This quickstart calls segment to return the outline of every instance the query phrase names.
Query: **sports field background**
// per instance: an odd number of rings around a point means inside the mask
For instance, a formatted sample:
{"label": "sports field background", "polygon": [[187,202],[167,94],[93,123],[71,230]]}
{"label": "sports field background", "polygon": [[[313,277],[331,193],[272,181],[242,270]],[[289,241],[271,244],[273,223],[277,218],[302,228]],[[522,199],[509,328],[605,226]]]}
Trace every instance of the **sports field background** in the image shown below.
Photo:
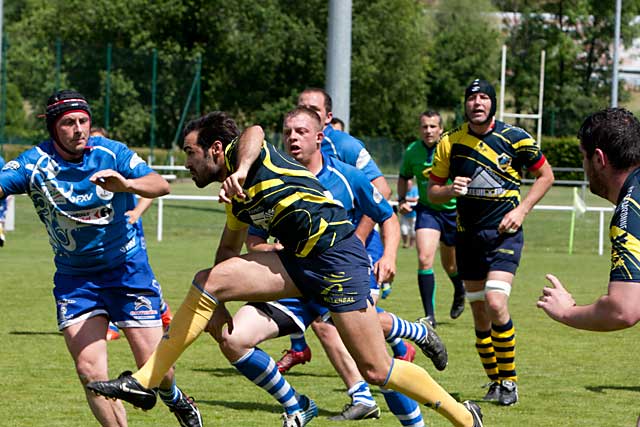
{"label": "sports field background", "polygon": [[[558,275],[573,293],[578,303],[590,302],[605,291],[609,270],[608,241],[603,256],[597,256],[598,214],[589,213],[577,219],[574,256],[567,256],[570,213],[533,211],[525,222],[525,249],[509,306],[516,326],[520,403],[509,409],[481,402],[486,426],[634,426],[639,413],[640,381],[636,374],[640,344],[635,329],[612,333],[595,333],[572,330],[552,321],[534,306],[548,271]],[[52,256],[47,236],[27,197],[17,197],[16,231],[9,233],[6,246],[0,250],[0,373],[2,396],[0,408],[0,426],[96,426],[87,406],[61,334],[57,332],[51,280],[53,272]],[[205,334],[178,360],[177,383],[197,400],[206,426],[280,426],[280,409],[278,403],[239,374],[226,361],[211,338]],[[185,294],[195,271],[211,265],[224,219],[222,206],[209,202],[171,202],[165,202],[164,241],[155,242],[156,210],[154,205],[144,218],[151,263],[174,312]],[[480,387],[487,382],[474,348],[474,332],[469,308],[456,322],[447,318],[453,289],[436,263],[438,331],[449,349],[449,367],[438,373],[421,353],[415,360],[450,392],[462,399],[481,399],[486,390]],[[312,363],[296,367],[286,376],[297,390],[315,399],[321,414],[310,426],[336,425],[325,418],[338,413],[348,400],[342,385],[312,333],[308,337],[313,353]],[[416,249],[399,249],[398,272],[391,296],[380,305],[408,319],[422,316],[416,282]],[[130,426],[177,426],[172,414],[160,403],[146,414],[127,405]],[[111,377],[134,367],[125,339],[109,343]],[[356,422],[359,427],[400,425],[389,412],[379,391],[373,393],[384,412],[380,420]],[[542,204],[571,205],[571,189],[555,186]],[[197,190],[190,181],[171,185],[173,194],[216,195],[215,188]],[[288,345],[288,339],[277,339],[260,346],[276,359]],[[426,408],[422,409],[427,426],[449,426],[446,420]],[[588,206],[607,204],[589,195]]]}

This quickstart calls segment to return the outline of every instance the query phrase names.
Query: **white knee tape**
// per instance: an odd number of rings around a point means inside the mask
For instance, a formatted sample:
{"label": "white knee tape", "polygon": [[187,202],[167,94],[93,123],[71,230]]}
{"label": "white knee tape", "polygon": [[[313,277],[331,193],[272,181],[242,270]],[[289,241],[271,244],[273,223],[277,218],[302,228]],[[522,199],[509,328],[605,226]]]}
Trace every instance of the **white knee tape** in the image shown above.
{"label": "white knee tape", "polygon": [[508,282],[497,280],[487,280],[485,286],[485,292],[499,292],[504,294],[510,297],[511,290],[511,286]]}
{"label": "white knee tape", "polygon": [[471,292],[466,291],[466,297],[467,299],[470,303],[480,301],[484,301],[485,299],[485,290],[479,290],[481,291]]}

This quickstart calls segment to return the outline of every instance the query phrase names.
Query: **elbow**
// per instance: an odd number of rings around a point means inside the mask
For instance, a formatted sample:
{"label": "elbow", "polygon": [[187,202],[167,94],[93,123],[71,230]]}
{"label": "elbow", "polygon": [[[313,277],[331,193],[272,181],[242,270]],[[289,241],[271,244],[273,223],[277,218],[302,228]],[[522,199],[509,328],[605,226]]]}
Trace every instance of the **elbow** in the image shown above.
{"label": "elbow", "polygon": [[640,320],[640,313],[637,312],[637,310],[626,310],[628,311],[623,311],[616,313],[614,322],[619,327],[616,329],[626,329],[632,327],[637,324]]}

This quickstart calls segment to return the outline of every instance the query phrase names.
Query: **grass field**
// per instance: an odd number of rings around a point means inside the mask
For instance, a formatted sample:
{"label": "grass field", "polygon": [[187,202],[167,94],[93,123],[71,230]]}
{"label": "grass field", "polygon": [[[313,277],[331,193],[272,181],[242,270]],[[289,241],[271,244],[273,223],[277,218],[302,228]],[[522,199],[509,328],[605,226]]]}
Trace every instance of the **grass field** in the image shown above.
{"label": "grass field", "polygon": [[[605,291],[609,270],[608,243],[603,257],[597,255],[597,214],[587,214],[577,220],[574,256],[566,255],[570,213],[532,212],[525,225],[525,248],[510,304],[517,335],[517,364],[521,401],[510,409],[482,402],[486,426],[633,426],[639,413],[640,381],[637,376],[637,356],[640,346],[636,330],[602,334],[572,330],[551,321],[534,306],[548,271],[560,276],[580,304],[590,302]],[[53,269],[48,239],[26,196],[17,198],[17,230],[8,234],[8,243],[0,252],[0,314],[0,377],[3,383],[0,414],[1,426],[24,426],[75,427],[97,425],[87,407],[62,337],[57,331],[51,280]],[[207,426],[280,426],[280,407],[263,391],[248,382],[227,363],[209,336],[203,336],[187,350],[177,364],[179,384],[197,399]],[[151,263],[169,302],[176,310],[187,290],[194,272],[211,264],[224,217],[221,206],[209,202],[166,202],[164,213],[164,241],[155,242],[156,211],[153,207],[145,218]],[[437,372],[421,354],[415,361],[427,369],[447,390],[463,399],[481,399],[486,390],[480,387],[487,382],[475,351],[472,321],[469,309],[455,322],[447,318],[453,290],[438,264],[435,271],[440,281],[437,297],[438,332],[448,345],[450,365],[444,372]],[[317,400],[321,416],[310,424],[318,427],[334,425],[325,418],[338,412],[347,401],[344,388],[324,356],[317,340],[310,334],[313,362],[296,368],[287,377],[297,389]],[[416,283],[416,257],[413,249],[400,249],[397,276],[391,296],[380,305],[410,320],[422,315]],[[127,406],[131,426],[177,426],[174,417],[160,404],[147,414]],[[124,339],[109,343],[111,376],[134,366]],[[358,427],[400,425],[386,409],[381,393],[374,391],[383,412],[382,419],[358,422]],[[543,204],[571,204],[570,189],[554,188]],[[214,194],[212,190],[200,191],[188,182],[173,185],[173,194]],[[281,338],[260,346],[276,358],[289,341]],[[425,423],[429,426],[449,426],[443,418],[424,407]],[[606,205],[589,195],[588,205]]]}

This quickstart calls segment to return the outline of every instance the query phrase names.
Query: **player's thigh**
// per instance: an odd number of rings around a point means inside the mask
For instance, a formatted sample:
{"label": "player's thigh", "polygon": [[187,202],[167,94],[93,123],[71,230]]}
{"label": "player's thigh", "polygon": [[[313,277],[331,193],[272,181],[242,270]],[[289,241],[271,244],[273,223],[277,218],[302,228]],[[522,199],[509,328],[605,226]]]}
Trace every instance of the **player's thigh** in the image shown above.
{"label": "player's thigh", "polygon": [[224,342],[235,344],[245,347],[254,347],[266,340],[277,337],[279,333],[279,328],[275,321],[264,312],[251,305],[243,305],[236,313],[233,317],[233,330],[231,334],[225,329],[222,336]]}
{"label": "player's thigh", "polygon": [[130,347],[135,360],[138,367],[142,366],[151,355],[162,338],[163,332],[162,327],[130,327],[128,328],[122,328],[128,341]]}
{"label": "player's thigh", "polygon": [[[301,296],[300,292],[293,282],[276,252],[255,252],[236,257],[229,258],[206,272],[206,281],[204,285],[205,290],[215,296],[220,302],[231,301],[269,301],[283,298]],[[200,280],[200,272],[196,277],[196,283]]]}
{"label": "player's thigh", "polygon": [[391,359],[386,350],[384,336],[374,307],[369,304],[366,310],[332,313],[332,319],[338,330],[341,338],[357,365],[361,373],[369,383],[382,384],[386,378],[391,364]]}
{"label": "player's thigh", "polygon": [[420,269],[428,269],[433,267],[434,257],[440,241],[440,231],[433,228],[421,228],[416,230],[416,244]]}
{"label": "player's thigh", "polygon": [[108,371],[107,366],[107,355],[106,332],[108,325],[108,320],[106,316],[98,315],[70,325],[62,331],[69,352],[73,359],[80,378],[84,381],[89,380],[106,379]]}
{"label": "player's thigh", "polygon": [[450,274],[457,272],[456,255],[456,251],[455,246],[449,246],[442,243],[440,245],[440,256],[442,265],[445,271]]}

